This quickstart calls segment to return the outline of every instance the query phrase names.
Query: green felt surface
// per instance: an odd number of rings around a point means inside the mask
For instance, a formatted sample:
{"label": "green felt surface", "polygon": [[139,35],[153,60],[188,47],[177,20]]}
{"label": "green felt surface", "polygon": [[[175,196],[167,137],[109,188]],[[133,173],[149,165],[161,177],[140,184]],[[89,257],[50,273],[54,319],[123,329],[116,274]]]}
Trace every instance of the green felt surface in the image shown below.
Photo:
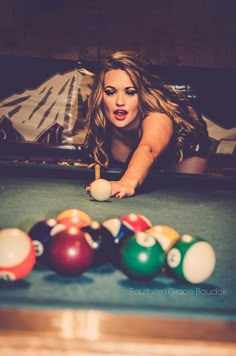
{"label": "green felt surface", "polygon": [[236,282],[235,278],[236,262],[235,256],[236,246],[236,190],[223,182],[216,185],[210,180],[205,180],[200,184],[186,176],[179,184],[178,176],[170,181],[163,179],[158,182],[158,176],[154,177],[155,182],[152,186],[148,183],[148,189],[134,197],[120,200],[112,198],[106,202],[94,202],[85,191],[85,187],[92,178],[84,174],[58,178],[57,169],[49,176],[42,174],[38,176],[17,174],[17,169],[14,174],[6,169],[0,175],[0,227],[18,227],[26,231],[36,222],[42,219],[53,217],[65,209],[76,208],[83,210],[90,215],[93,220],[103,221],[113,217],[120,217],[128,213],[135,212],[140,213],[149,218],[153,225],[160,224],[171,226],[182,234],[187,233],[201,236],[212,244],[216,252],[217,259],[216,268],[212,276],[204,283],[200,285],[192,285],[177,281],[163,273],[150,282],[139,282],[129,281],[121,272],[116,270],[110,264],[94,270],[90,270],[78,278],[67,278],[60,276],[45,268],[37,265],[32,273],[23,280],[12,283],[0,282],[0,306],[64,307],[83,308],[110,309],[118,312],[123,311],[155,314],[162,313],[200,317],[206,315],[218,318],[236,319]]}

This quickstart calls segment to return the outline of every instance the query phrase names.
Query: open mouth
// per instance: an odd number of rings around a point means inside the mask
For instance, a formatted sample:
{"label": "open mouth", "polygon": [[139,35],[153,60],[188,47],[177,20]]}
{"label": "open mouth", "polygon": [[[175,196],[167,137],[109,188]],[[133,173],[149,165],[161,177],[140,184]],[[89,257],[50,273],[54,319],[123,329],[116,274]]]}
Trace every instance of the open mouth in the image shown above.
{"label": "open mouth", "polygon": [[124,120],[126,117],[128,113],[126,110],[115,110],[114,113],[116,119],[119,120]]}

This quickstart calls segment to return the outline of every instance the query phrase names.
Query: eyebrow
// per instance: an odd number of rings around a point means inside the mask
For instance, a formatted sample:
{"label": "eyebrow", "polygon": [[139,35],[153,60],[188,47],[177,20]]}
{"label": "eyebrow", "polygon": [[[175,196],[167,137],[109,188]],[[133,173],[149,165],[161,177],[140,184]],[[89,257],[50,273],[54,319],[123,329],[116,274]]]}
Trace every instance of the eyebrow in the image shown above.
{"label": "eyebrow", "polygon": [[[136,89],[136,87],[134,86],[131,86],[123,88],[126,90],[131,89]],[[110,88],[115,89],[117,88],[110,85],[106,85],[108,86],[104,87],[104,89]]]}

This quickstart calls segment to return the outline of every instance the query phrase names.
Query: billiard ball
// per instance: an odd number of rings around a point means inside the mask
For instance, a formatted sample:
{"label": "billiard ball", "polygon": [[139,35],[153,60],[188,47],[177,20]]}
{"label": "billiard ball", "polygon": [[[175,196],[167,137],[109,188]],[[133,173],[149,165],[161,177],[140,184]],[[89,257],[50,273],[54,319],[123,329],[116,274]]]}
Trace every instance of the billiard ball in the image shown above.
{"label": "billiard ball", "polygon": [[72,216],[59,219],[61,220],[57,222],[59,223],[57,224],[63,225],[68,228],[73,226],[78,228],[79,229],[85,226],[89,225],[92,220],[91,221],[87,220],[85,220],[78,215],[72,215]]}
{"label": "billiard ball", "polygon": [[100,201],[104,201],[108,200],[111,196],[112,192],[112,190],[110,182],[104,179],[97,179],[91,183],[90,188],[90,194],[94,200]]}
{"label": "billiard ball", "polygon": [[145,232],[139,232],[134,235],[130,237],[122,244],[120,252],[121,260],[120,258],[121,267],[121,271],[129,278],[135,280],[151,280],[160,273],[165,263],[166,254],[159,243],[154,237],[150,235]]}
{"label": "billiard ball", "polygon": [[[52,237],[49,241],[47,248],[47,263],[49,268],[59,274],[65,276],[79,276],[84,272],[91,266],[93,259],[94,250],[85,237],[84,232],[79,229],[75,227],[66,228],[65,226],[54,233]],[[54,228],[56,231],[57,225]]]}
{"label": "billiard ball", "polygon": [[131,213],[126,215],[125,214],[122,218],[121,216],[121,220],[124,224],[124,221],[128,227],[136,233],[137,232],[139,232],[144,231],[152,226],[152,225],[149,219],[142,215],[137,213]]}
{"label": "billiard ball", "polygon": [[44,263],[45,255],[45,250],[48,242],[51,236],[50,234],[53,227],[57,224],[57,220],[53,218],[50,219],[42,220],[35,223],[30,229],[28,233],[28,234],[31,238],[32,239],[35,250],[36,256],[38,262]]}
{"label": "billiard ball", "polygon": [[20,229],[16,228],[5,228],[0,231],[0,279],[9,280],[17,280],[25,278],[32,270],[34,266],[36,261],[36,257],[34,247],[31,238],[25,232]]}
{"label": "billiard ball", "polygon": [[92,220],[88,214],[83,211],[79,209],[73,208],[75,209],[69,209],[65,210],[58,214],[58,215],[56,218],[56,219],[60,224],[64,219],[64,221],[68,221],[70,218],[73,222],[77,221],[77,222],[81,220],[85,222],[85,224],[89,224],[93,221]]}
{"label": "billiard ball", "polygon": [[106,219],[103,223],[103,227],[104,225],[107,230],[109,230],[113,237],[114,243],[111,256],[111,262],[114,267],[118,269],[120,269],[120,249],[123,243],[126,239],[134,234],[134,231],[127,226],[126,223],[117,218],[112,218],[107,220]]}
{"label": "billiard ball", "polygon": [[119,243],[124,237],[127,237],[132,235],[134,231],[127,226],[126,222],[122,222],[120,219],[116,218],[112,218],[106,220],[102,223],[111,233],[114,239],[115,244]]}
{"label": "billiard ball", "polygon": [[91,224],[80,229],[85,233],[85,238],[89,241],[94,250],[94,254],[93,258],[92,267],[97,267],[105,264],[110,262],[114,247],[114,239],[112,235],[109,230],[105,228],[106,227],[96,221],[93,221]]}
{"label": "billiard ball", "polygon": [[204,282],[206,280],[211,276],[215,268],[216,261],[216,257],[215,252],[211,244],[201,238],[197,236],[193,236],[185,234],[175,243],[169,251],[167,255],[167,265],[170,270],[171,274],[179,279],[195,284]]}
{"label": "billiard ball", "polygon": [[156,238],[157,240],[161,245],[164,251],[167,252],[180,237],[180,234],[173,228],[169,226],[165,225],[155,225],[150,228],[146,230],[146,232]]}

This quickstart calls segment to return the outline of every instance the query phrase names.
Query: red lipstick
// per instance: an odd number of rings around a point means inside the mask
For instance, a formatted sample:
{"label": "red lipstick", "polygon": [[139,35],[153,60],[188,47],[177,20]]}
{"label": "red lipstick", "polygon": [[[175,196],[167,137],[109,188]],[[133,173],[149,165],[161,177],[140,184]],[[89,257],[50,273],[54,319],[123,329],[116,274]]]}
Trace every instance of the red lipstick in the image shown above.
{"label": "red lipstick", "polygon": [[129,113],[125,110],[122,110],[118,109],[114,111],[115,118],[118,120],[123,120],[127,117],[125,116]]}

